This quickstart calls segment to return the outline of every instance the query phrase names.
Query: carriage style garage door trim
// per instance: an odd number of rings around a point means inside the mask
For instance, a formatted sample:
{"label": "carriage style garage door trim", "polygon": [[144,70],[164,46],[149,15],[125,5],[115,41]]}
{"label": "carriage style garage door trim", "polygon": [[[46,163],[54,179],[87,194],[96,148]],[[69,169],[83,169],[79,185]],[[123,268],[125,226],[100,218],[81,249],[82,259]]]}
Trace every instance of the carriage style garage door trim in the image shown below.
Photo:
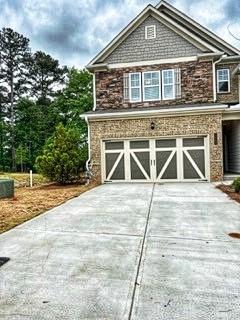
{"label": "carriage style garage door trim", "polygon": [[209,180],[209,145],[207,136],[193,136],[195,137],[161,138],[154,139],[114,140],[106,140],[102,142],[102,178],[104,182],[120,182],[124,181],[131,182],[139,182],[190,181],[205,181]]}

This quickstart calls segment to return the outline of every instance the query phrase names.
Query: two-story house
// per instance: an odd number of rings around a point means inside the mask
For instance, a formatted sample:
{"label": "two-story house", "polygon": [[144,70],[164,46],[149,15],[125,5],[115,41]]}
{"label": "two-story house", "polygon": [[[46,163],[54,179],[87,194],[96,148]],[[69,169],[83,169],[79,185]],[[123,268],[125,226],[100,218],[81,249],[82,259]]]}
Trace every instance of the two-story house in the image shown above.
{"label": "two-story house", "polygon": [[126,181],[130,182],[139,181],[221,181],[225,172],[233,172],[240,173],[240,119],[239,92],[240,52],[235,48],[166,2],[162,1],[155,7],[149,5],[112,40],[86,67],[93,74],[94,84],[94,106],[92,111],[83,115],[89,126],[89,159],[87,165],[91,169],[94,176],[102,181]]}

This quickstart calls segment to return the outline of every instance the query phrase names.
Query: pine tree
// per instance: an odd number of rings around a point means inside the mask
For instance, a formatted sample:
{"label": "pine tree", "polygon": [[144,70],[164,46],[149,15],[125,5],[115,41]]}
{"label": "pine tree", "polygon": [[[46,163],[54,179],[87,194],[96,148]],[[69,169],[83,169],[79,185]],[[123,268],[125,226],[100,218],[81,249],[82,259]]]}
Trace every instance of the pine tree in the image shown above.
{"label": "pine tree", "polygon": [[25,37],[9,28],[3,28],[0,32],[0,56],[1,66],[0,75],[1,87],[5,90],[3,90],[5,102],[6,119],[8,120],[9,128],[9,133],[11,149],[12,166],[12,170],[15,171],[16,169],[15,140],[14,123],[15,119],[15,108],[17,100],[27,91],[27,67],[30,61],[30,57],[29,40]]}
{"label": "pine tree", "polygon": [[66,66],[60,68],[58,60],[53,59],[50,55],[43,53],[45,52],[38,51],[32,56],[29,74],[32,95],[43,103],[47,100],[52,98],[60,89],[65,82],[66,75],[68,71]]}

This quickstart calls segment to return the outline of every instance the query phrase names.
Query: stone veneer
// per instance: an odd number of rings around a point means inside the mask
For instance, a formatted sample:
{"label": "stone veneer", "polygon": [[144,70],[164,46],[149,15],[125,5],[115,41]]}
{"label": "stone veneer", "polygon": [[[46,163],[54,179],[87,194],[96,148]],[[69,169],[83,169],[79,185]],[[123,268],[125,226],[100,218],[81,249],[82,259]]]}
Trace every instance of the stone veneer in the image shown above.
{"label": "stone veneer", "polygon": [[[90,121],[91,155],[94,178],[101,179],[101,139],[107,139],[120,138],[122,139],[144,137],[142,138],[149,138],[169,136],[200,135],[200,134],[209,135],[210,139],[210,173],[211,181],[220,181],[223,177],[222,154],[222,115],[218,113],[216,114],[188,115],[184,116],[168,117],[141,118],[137,119],[123,119]],[[214,133],[218,133],[218,144],[214,146]],[[156,125],[155,130],[150,130],[150,124],[153,120]]]}
{"label": "stone veneer", "polygon": [[[212,62],[208,61],[203,61],[199,62],[193,61],[194,62],[189,62],[170,64],[154,65],[117,69],[113,69],[106,71],[96,72],[96,98],[97,110],[104,109],[112,109],[142,107],[146,107],[164,105],[189,104],[213,102],[213,87],[212,66]],[[151,71],[168,69],[170,68],[180,68],[181,72],[181,89],[182,93],[181,98],[177,99],[134,103],[124,102],[123,97],[123,78],[125,73]]]}

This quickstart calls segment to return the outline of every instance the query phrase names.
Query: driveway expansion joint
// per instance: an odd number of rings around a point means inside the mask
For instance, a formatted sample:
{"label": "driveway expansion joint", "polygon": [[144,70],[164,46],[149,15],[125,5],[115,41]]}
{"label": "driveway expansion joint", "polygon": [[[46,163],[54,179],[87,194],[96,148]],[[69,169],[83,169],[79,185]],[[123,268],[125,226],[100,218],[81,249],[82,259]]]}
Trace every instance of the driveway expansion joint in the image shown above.
{"label": "driveway expansion joint", "polygon": [[134,306],[136,296],[136,292],[137,286],[141,285],[140,284],[140,271],[142,263],[143,254],[147,238],[148,227],[149,223],[151,210],[153,201],[154,191],[155,187],[155,183],[154,183],[152,188],[150,201],[148,211],[145,227],[143,237],[138,264],[137,269],[132,296],[130,308],[129,313],[128,320],[130,320],[132,319]]}

